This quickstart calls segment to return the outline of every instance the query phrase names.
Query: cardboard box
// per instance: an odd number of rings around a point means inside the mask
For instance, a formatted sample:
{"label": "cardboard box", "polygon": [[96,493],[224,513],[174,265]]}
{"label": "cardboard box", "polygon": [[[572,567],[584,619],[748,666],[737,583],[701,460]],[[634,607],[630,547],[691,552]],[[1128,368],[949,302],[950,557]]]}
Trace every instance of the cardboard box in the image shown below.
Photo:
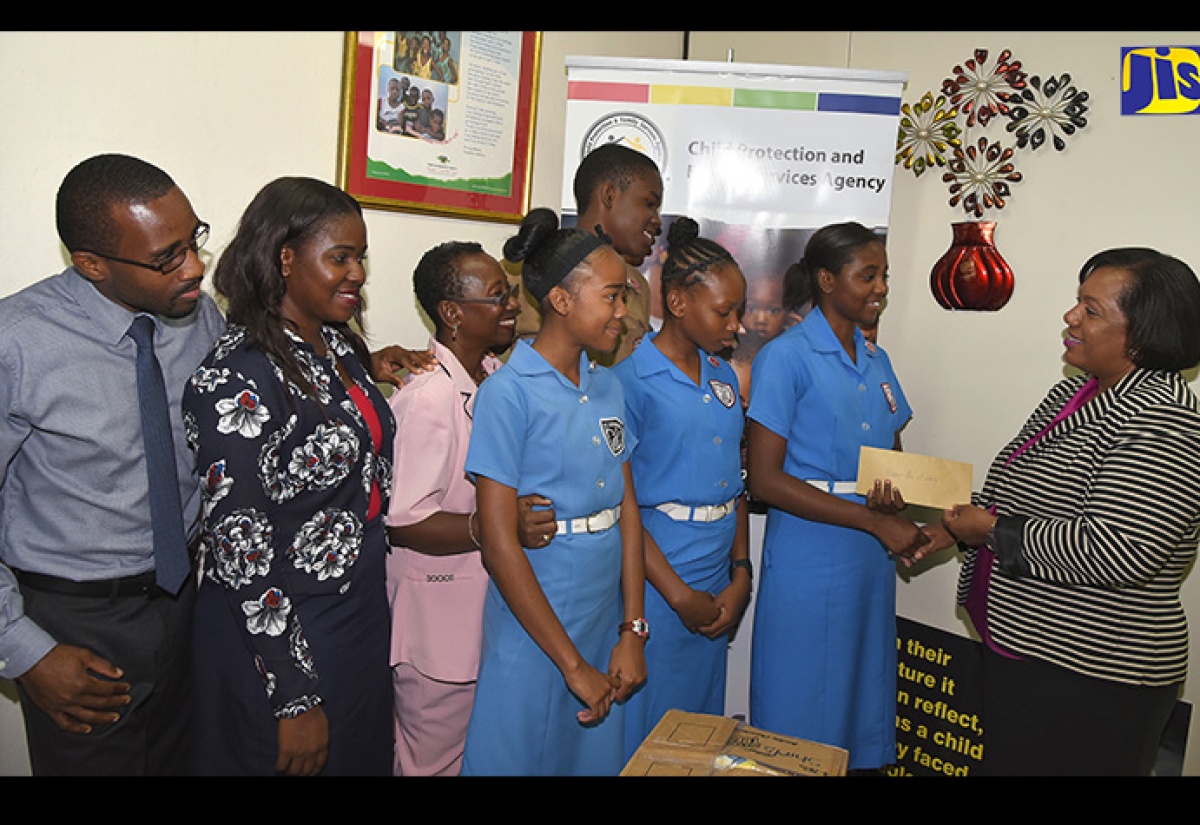
{"label": "cardboard box", "polygon": [[841,748],[768,732],[744,724],[732,718],[670,710],[663,717],[627,763],[620,776],[845,776],[849,753]]}

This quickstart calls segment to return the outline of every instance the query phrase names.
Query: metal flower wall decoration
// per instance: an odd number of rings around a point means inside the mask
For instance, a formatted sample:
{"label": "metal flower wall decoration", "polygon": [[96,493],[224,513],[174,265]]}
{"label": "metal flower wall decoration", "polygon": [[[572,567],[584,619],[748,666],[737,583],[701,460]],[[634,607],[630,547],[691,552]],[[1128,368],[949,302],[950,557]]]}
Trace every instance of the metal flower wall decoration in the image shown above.
{"label": "metal flower wall decoration", "polygon": [[1049,76],[1043,84],[1038,76],[1031,76],[1027,86],[1020,94],[1016,105],[1012,107],[1010,120],[1006,127],[1007,131],[1016,133],[1018,148],[1038,149],[1049,135],[1056,150],[1063,151],[1066,146],[1063,136],[1072,136],[1077,129],[1086,126],[1086,118],[1088,93],[1069,85],[1071,76],[1064,72],[1060,77]]}
{"label": "metal flower wall decoration", "polygon": [[955,66],[951,76],[943,81],[942,90],[966,115],[967,126],[987,126],[993,116],[1009,114],[1008,101],[1012,99],[1014,92],[1024,88],[1026,75],[1022,70],[1020,61],[1010,61],[1012,55],[1010,50],[1004,49],[991,67],[987,67],[988,49],[976,49],[973,58]]}
{"label": "metal flower wall decoration", "polygon": [[961,146],[962,129],[957,122],[958,109],[952,107],[948,108],[946,96],[940,95],[935,98],[931,92],[926,92],[918,103],[911,106],[905,102],[901,107],[900,130],[898,144],[897,163],[901,163],[919,177],[928,168],[935,166],[945,166],[947,149]]}
{"label": "metal flower wall decoration", "polygon": [[979,138],[978,143],[955,150],[953,159],[948,163],[949,169],[943,176],[943,181],[948,182],[951,195],[949,204],[956,207],[960,202],[964,210],[978,218],[982,217],[984,210],[990,208],[1003,209],[1010,191],[1007,183],[1020,181],[1023,177],[1012,161],[1014,150],[996,143],[989,143],[987,136]]}
{"label": "metal flower wall decoration", "polygon": [[[1066,148],[1066,139],[1086,125],[1088,95],[1072,86],[1070,74],[1031,76],[1007,48],[994,55],[981,47],[968,59],[954,66],[937,91],[925,92],[915,105],[902,104],[895,161],[918,176],[934,166],[944,168],[941,178],[949,191],[949,206],[963,209],[967,219],[952,224],[953,244],[932,267],[930,287],[936,300],[946,309],[996,311],[1005,306],[1014,289],[1014,272],[994,245],[995,222],[982,219],[986,211],[1004,209],[1015,185],[1025,178],[1017,168],[1018,153],[1051,144],[1059,153]],[[998,134],[977,134],[1004,123]],[[1005,139],[1015,140],[1015,144],[1005,145]]]}
{"label": "metal flower wall decoration", "polygon": [[[1016,165],[1017,152],[1051,145],[1060,152],[1066,148],[1066,139],[1087,125],[1088,93],[1073,87],[1069,73],[1043,77],[1029,74],[1008,48],[1001,51],[991,61],[989,49],[975,49],[971,58],[955,65],[937,93],[926,91],[915,105],[902,104],[895,162],[919,176],[934,166],[946,168],[941,180],[950,188],[949,206],[960,208],[978,220],[989,209],[1003,209],[1012,193],[1011,185],[1024,180]],[[972,129],[986,129],[996,123],[1005,123],[1005,130],[1015,138],[1015,146],[1005,146],[999,137],[969,136]]]}

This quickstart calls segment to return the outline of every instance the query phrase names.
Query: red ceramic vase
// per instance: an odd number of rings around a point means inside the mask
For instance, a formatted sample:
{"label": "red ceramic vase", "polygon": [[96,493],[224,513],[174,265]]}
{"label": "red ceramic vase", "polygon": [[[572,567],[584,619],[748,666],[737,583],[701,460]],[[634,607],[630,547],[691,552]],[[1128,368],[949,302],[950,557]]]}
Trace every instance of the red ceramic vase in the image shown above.
{"label": "red ceramic vase", "polygon": [[990,311],[998,310],[1005,305],[1011,296],[1014,284],[1013,272],[994,244],[993,236],[996,224],[989,221],[952,223],[953,237],[952,245],[933,267],[931,274],[931,289],[935,298],[946,309]]}

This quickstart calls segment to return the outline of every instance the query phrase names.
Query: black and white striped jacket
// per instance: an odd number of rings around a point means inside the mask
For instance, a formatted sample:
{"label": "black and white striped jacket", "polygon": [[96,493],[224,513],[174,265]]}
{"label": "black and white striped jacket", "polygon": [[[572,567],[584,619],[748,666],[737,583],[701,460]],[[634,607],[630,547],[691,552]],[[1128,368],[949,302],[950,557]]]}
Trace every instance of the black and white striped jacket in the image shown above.
{"label": "black and white striped jacket", "polygon": [[[1095,397],[1005,468],[1007,457],[1046,425],[1088,378],[1080,375],[1066,379],[1054,386],[1013,440],[997,455],[975,504],[995,507],[1001,518],[996,531],[996,556],[989,593],[988,623],[992,638],[1006,650],[1052,663],[1094,677],[1136,685],[1168,685],[1183,681],[1187,670],[1187,623],[1179,596],[1182,580],[1195,556],[1200,525],[1200,406],[1180,374],[1138,369]],[[958,602],[964,603],[977,554],[967,550],[958,585]]]}

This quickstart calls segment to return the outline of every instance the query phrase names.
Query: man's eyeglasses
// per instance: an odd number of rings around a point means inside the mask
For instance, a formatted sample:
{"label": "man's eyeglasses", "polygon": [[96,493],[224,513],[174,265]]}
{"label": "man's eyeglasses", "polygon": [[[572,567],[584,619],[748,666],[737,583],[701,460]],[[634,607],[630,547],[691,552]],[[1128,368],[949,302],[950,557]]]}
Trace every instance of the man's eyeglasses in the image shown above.
{"label": "man's eyeglasses", "polygon": [[185,262],[189,251],[198,253],[208,239],[210,232],[210,225],[202,221],[197,226],[190,241],[182,248],[172,253],[170,257],[163,261],[156,263],[148,263],[95,252],[94,254],[102,258],[155,271],[163,275],[168,275],[180,268]]}
{"label": "man's eyeglasses", "polygon": [[452,299],[459,303],[472,303],[489,304],[497,306],[504,306],[512,299],[518,297],[521,288],[521,284],[512,284],[506,291],[501,294],[496,296],[476,298],[460,298]]}

